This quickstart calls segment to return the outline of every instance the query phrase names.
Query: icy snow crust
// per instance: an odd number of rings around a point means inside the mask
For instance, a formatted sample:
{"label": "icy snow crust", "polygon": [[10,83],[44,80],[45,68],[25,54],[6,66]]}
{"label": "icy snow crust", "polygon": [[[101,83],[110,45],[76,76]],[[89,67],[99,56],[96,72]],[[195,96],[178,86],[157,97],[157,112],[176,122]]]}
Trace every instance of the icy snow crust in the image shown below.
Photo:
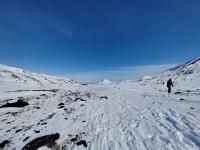
{"label": "icy snow crust", "polygon": [[[0,108],[0,143],[5,140],[11,141],[3,148],[6,150],[19,150],[32,140],[42,136],[59,133],[61,137],[56,141],[57,149],[65,150],[72,149],[105,150],[173,150],[200,150],[200,60],[194,63],[178,69],[169,70],[158,76],[147,80],[127,81],[103,85],[87,85],[76,82],[72,82],[67,79],[60,81],[60,78],[45,76],[49,80],[45,80],[43,75],[28,73],[32,79],[23,76],[24,71],[3,66],[1,66],[0,77],[0,106],[8,102],[10,103],[15,102],[20,98],[29,103],[29,105],[21,108]],[[172,78],[175,87],[172,90],[172,94],[168,97],[166,86],[163,82],[166,82],[168,78]],[[77,137],[78,135],[78,141],[83,140],[87,141],[87,148],[82,145],[78,145],[70,139]],[[13,77],[10,73],[20,76],[20,80]],[[45,145],[39,149],[52,149]],[[35,79],[41,82],[34,81]],[[49,83],[52,81],[56,83]]]}

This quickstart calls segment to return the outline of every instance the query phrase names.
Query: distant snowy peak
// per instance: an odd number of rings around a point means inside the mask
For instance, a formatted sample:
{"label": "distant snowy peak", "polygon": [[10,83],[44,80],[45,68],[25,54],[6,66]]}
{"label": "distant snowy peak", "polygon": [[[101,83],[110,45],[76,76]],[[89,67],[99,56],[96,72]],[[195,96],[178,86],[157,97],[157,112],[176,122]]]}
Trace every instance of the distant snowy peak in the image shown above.
{"label": "distant snowy peak", "polygon": [[101,85],[107,85],[112,83],[113,82],[107,79],[104,79],[100,82],[98,83]]}
{"label": "distant snowy peak", "polygon": [[145,76],[141,79],[144,80],[151,80],[153,78],[149,76]]}
{"label": "distant snowy peak", "polygon": [[17,68],[4,65],[0,64],[0,82],[14,82],[29,83],[33,83],[42,85],[47,84],[62,84],[76,82],[76,81],[68,79],[64,77],[57,77],[45,75],[27,71],[22,69]]}

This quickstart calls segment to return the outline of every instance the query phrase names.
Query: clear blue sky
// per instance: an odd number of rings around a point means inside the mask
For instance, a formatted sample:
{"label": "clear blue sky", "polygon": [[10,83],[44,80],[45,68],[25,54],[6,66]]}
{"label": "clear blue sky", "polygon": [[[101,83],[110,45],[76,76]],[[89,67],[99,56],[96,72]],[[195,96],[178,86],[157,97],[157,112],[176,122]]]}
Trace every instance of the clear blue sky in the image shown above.
{"label": "clear blue sky", "polygon": [[172,64],[179,63],[200,55],[200,0],[104,0],[0,0],[0,63],[23,68],[33,71],[52,74],[81,73],[95,71],[112,70],[118,68],[137,66],[168,64]]}

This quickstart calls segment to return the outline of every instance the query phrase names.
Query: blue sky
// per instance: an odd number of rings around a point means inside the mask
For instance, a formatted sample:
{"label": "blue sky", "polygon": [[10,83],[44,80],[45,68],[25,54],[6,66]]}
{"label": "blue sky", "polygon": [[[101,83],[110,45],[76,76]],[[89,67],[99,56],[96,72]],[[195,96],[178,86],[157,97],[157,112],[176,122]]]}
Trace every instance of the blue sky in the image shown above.
{"label": "blue sky", "polygon": [[[116,72],[139,66],[151,66],[157,66],[154,72],[157,72],[160,65],[160,71],[166,68],[166,65],[180,63],[200,55],[200,0],[194,0],[190,1],[186,0],[94,0],[10,0],[0,0],[0,63],[27,69],[33,71],[55,75],[85,76],[88,78],[93,75],[93,80],[99,80],[100,77],[96,78],[94,77],[100,74],[111,79],[115,76],[119,76],[115,80],[125,79],[133,77],[135,73],[141,69],[134,71],[130,69],[132,73],[128,76],[120,73],[116,74]],[[140,74],[141,76],[149,72],[147,71]]]}

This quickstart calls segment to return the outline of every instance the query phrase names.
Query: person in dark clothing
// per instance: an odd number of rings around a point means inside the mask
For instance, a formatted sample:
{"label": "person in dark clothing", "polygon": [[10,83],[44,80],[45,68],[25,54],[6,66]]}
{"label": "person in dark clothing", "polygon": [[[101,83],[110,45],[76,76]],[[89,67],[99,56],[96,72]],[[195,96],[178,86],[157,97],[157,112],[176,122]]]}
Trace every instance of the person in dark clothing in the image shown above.
{"label": "person in dark clothing", "polygon": [[171,93],[171,87],[173,87],[173,84],[171,79],[170,78],[167,82],[168,93]]}

